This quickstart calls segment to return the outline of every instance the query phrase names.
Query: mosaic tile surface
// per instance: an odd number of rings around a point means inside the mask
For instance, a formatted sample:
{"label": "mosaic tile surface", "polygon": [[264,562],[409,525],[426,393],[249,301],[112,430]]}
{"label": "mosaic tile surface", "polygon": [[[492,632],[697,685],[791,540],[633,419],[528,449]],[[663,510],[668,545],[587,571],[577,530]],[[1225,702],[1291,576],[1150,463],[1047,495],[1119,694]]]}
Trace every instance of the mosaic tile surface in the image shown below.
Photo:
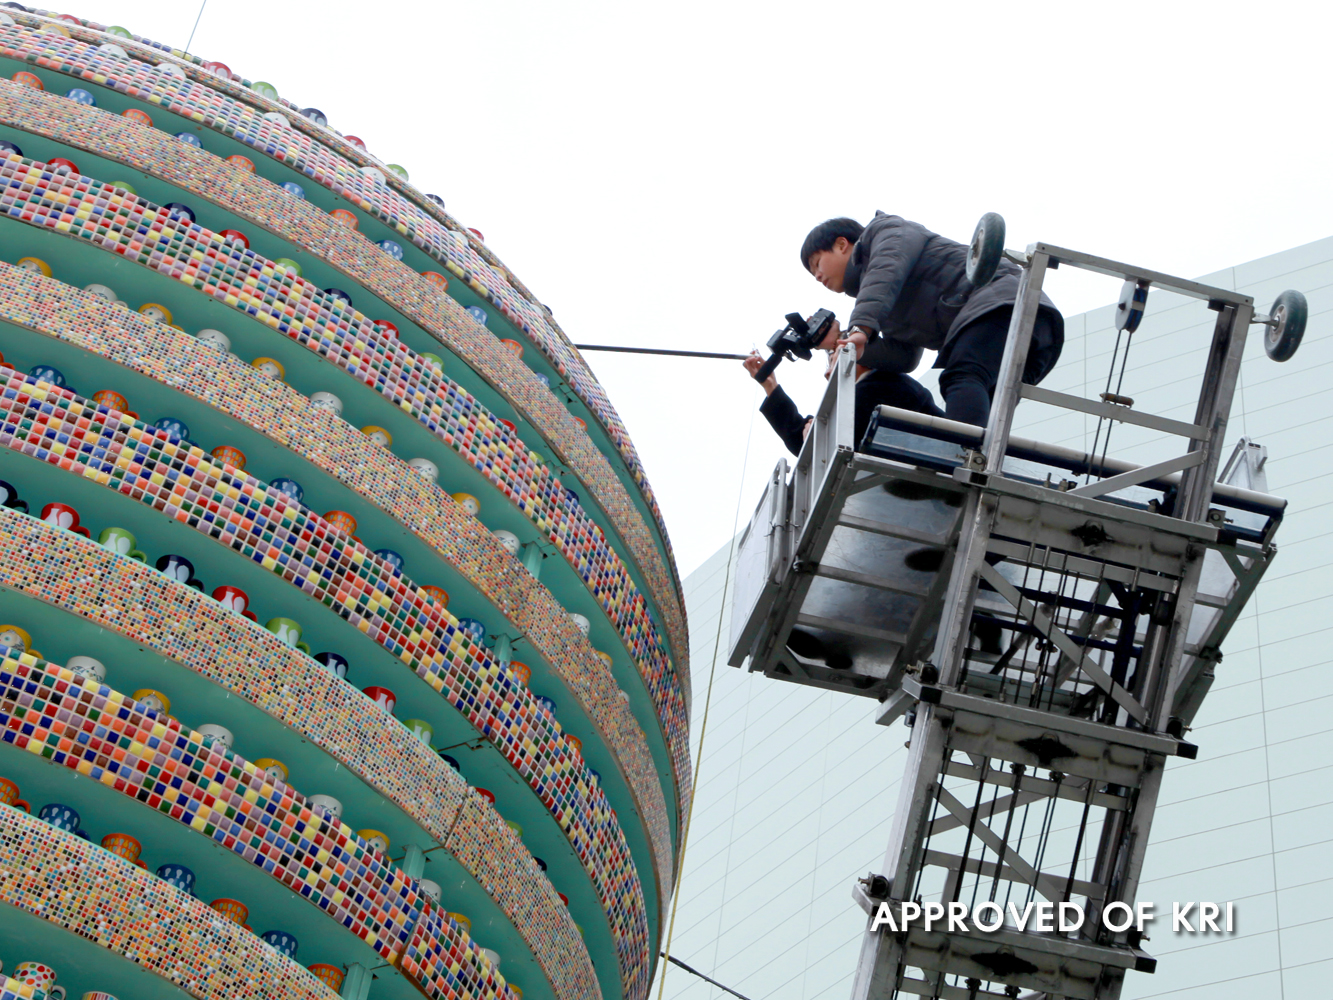
{"label": "mosaic tile surface", "polygon": [[216,911],[110,852],[15,809],[0,806],[0,902],[15,906],[128,958],[202,1000],[234,1000],[245,997],[281,996],[286,1000],[333,1000],[337,995],[306,970],[236,924],[218,919]]}
{"label": "mosaic tile surface", "polygon": [[[643,598],[595,523],[571,500],[548,469],[533,462],[525,446],[459,386],[436,373],[394,337],[377,329],[370,319],[314,285],[201,227],[171,219],[165,209],[86,178],[55,176],[28,161],[11,158],[0,166],[6,188],[0,208],[12,218],[84,239],[168,275],[253,317],[367,382],[461,452],[448,418],[478,421],[477,430],[507,452],[500,462],[474,447],[468,456],[548,535],[583,578],[628,645],[653,694],[669,738],[688,724],[681,677],[689,671],[675,668]],[[517,369],[514,376],[542,402],[555,401],[502,346],[491,351]],[[398,268],[409,280],[431,287],[377,248],[371,247],[364,259],[387,270]],[[332,239],[330,246],[319,248],[323,257],[338,252],[348,237],[324,216],[316,217]],[[683,620],[667,615],[676,650],[683,648]],[[677,767],[688,758],[684,741],[676,740]],[[280,208],[304,205],[278,193]],[[12,96],[0,90],[0,118]],[[63,100],[55,111],[83,107]],[[299,227],[309,246],[310,226]],[[670,601],[657,605],[668,610],[677,605]],[[59,131],[67,138],[74,125]]]}
{"label": "mosaic tile surface", "polygon": [[461,931],[445,913],[436,909],[422,919],[400,962],[400,968],[432,1000],[453,1000],[472,991],[486,990],[483,995],[501,998],[516,998],[498,969],[492,965],[479,948],[464,937]]}
{"label": "mosaic tile surface", "polygon": [[[287,126],[267,121],[255,107],[229,100],[209,87],[222,82],[206,72],[200,85],[166,76],[146,63],[106,58],[95,49],[75,40],[19,28],[0,28],[0,52],[31,61],[37,67],[73,74],[84,80],[109,86],[152,104],[159,104],[233,137],[297,169],[379,217],[423,249],[483,297],[495,296],[485,281],[498,288],[506,283],[477,254],[460,227],[446,228],[426,210],[360,172],[354,164],[300,131],[307,121],[299,116]],[[189,147],[179,165],[175,163],[183,145],[176,139],[153,129],[135,126],[123,118],[85,108],[95,118],[101,118],[114,137],[110,143],[101,142],[99,129],[93,132],[101,150],[156,174],[160,171],[137,160],[146,141],[167,144],[166,161],[177,173],[192,174],[209,155]],[[669,559],[675,591],[667,585],[662,562],[632,508],[621,512],[619,503],[608,509],[630,543],[668,617],[678,618],[683,631],[683,610],[678,600],[679,584]],[[250,173],[232,183],[232,193],[242,196],[243,202],[263,202],[266,194],[287,209],[317,217],[324,214],[273,189],[264,193],[261,180]],[[602,390],[565,338],[555,337],[566,360],[553,359],[561,373],[599,395]],[[606,488],[619,501],[618,480],[599,478],[592,482],[600,497]],[[618,440],[628,445],[628,438],[605,397],[601,396]],[[504,313],[521,325],[540,347],[544,342],[505,305],[499,302]],[[383,265],[386,254],[377,248],[362,259]],[[20,34],[6,50],[6,30]],[[538,309],[533,321],[545,325],[546,313]],[[245,198],[249,188],[259,193],[253,198]],[[631,469],[637,469],[637,458],[632,458]],[[647,485],[639,470],[639,484]],[[282,228],[264,223],[278,233]]]}
{"label": "mosaic tile surface", "polygon": [[554,667],[597,723],[620,765],[645,821],[656,856],[654,875],[670,896],[672,857],[669,824],[656,768],[642,733],[609,672],[548,591],[504,551],[489,531],[429,482],[346,423],[310,406],[308,401],[284,383],[264,378],[253,367],[201,348],[197,341],[178,331],[41,276],[0,263],[0,318],[75,344],[218,407],[309,459],[404,523],[460,571],[501,610]]}
{"label": "mosaic tile surface", "polygon": [[[389,724],[381,709],[362,693],[299,652],[214,601],[131,559],[123,558],[43,522],[8,511],[0,512],[0,550],[28,552],[30,558],[0,562],[0,585],[26,593],[128,637],[235,692],[329,752],[410,815],[440,844],[449,839],[467,789],[465,781],[403,726]],[[480,880],[531,946],[559,998],[573,1000],[598,996],[599,990],[589,957],[551,883],[539,872],[528,851],[490,806],[482,803],[505,835],[491,837],[459,860]],[[177,621],[190,621],[190,629],[175,627]]]}
{"label": "mosaic tile surface", "polygon": [[388,959],[404,950],[423,904],[412,881],[344,824],[313,811],[303,795],[285,783],[272,784],[261,769],[229,751],[205,747],[202,736],[126,695],[27,654],[0,657],[0,740],[116,789],[210,838],[321,908]]}
{"label": "mosaic tile surface", "polygon": [[679,678],[638,591],[596,527],[566,495],[548,469],[533,462],[525,446],[459,386],[433,371],[395,338],[376,329],[367,318],[302,279],[196,225],[176,222],[165,210],[115,188],[85,178],[54,175],[30,162],[12,157],[0,163],[0,210],[19,220],[81,238],[167,274],[249,314],[362,379],[402,407],[481,470],[556,544],[596,597],[627,644],[655,702],[672,753],[681,801],[688,801],[688,715]]}
{"label": "mosaic tile surface", "polygon": [[[599,806],[591,810],[583,805],[582,762],[563,740],[554,717],[496,663],[445,610],[392,567],[328,523],[252,478],[129,418],[44,383],[13,373],[0,390],[0,447],[7,447],[115,489],[221,541],[317,598],[398,657],[446,697],[484,734],[495,716],[516,712],[515,701],[527,708],[524,723],[542,727],[541,740],[514,742],[505,753],[560,823],[590,875],[607,912],[614,937],[631,942],[626,950],[639,958],[621,972],[628,986],[644,976],[649,965],[645,903],[623,835],[598,785],[586,792]],[[534,750],[549,752],[559,764],[535,768]],[[487,674],[502,681],[497,687],[472,666],[485,663]],[[635,892],[615,895],[615,887],[632,883]],[[603,808],[612,822],[600,822]]]}

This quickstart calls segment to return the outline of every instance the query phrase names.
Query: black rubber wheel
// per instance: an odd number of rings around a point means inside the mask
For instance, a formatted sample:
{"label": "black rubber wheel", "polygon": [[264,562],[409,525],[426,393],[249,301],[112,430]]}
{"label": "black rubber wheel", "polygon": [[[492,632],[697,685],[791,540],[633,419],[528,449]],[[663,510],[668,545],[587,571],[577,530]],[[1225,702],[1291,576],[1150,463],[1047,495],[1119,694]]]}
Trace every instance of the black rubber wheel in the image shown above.
{"label": "black rubber wheel", "polygon": [[996,213],[990,212],[983,215],[974,232],[969,249],[966,265],[966,275],[972,285],[978,287],[988,284],[993,278],[999,265],[1004,248],[1006,229],[1003,217]]}
{"label": "black rubber wheel", "polygon": [[1278,295],[1270,311],[1270,317],[1276,322],[1266,328],[1264,344],[1266,352],[1271,359],[1278,362],[1285,362],[1293,356],[1301,342],[1308,319],[1308,304],[1305,296],[1297,290],[1286,290]]}

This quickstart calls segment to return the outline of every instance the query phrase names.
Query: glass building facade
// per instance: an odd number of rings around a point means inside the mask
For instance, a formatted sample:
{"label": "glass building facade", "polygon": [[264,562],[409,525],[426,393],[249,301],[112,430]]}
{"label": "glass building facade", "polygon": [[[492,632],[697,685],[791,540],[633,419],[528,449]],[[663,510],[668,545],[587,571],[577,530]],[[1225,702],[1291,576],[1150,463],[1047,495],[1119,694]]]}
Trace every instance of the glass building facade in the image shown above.
{"label": "glass building facade", "polygon": [[[1260,311],[1285,287],[1308,295],[1311,321],[1295,358],[1281,366],[1266,359],[1257,327],[1251,332],[1227,442],[1246,436],[1267,448],[1267,490],[1290,500],[1277,557],[1224,647],[1224,657],[1189,738],[1201,747],[1197,761],[1169,760],[1139,897],[1168,914],[1152,927],[1146,949],[1160,960],[1155,975],[1131,974],[1124,997],[1217,1000],[1329,996],[1333,965],[1333,769],[1333,535],[1324,519],[1333,504],[1333,344],[1333,238],[1229,268],[1201,280],[1252,294]],[[908,729],[873,725],[873,703],[746,674],[725,665],[729,625],[728,554],[725,548],[688,576],[685,593],[692,627],[696,744],[711,676],[712,693],[671,953],[750,999],[847,997],[866,919],[849,897],[853,879],[879,869],[897,797]],[[1143,325],[1131,342],[1123,390],[1150,411],[1187,420],[1193,415],[1171,407],[1208,344],[1210,314],[1179,299],[1152,293]],[[1104,390],[1115,333],[1110,306],[1067,318],[1064,356],[1043,386],[1091,397]],[[1082,449],[1092,446],[1096,421],[1026,403],[1017,411],[1016,434]],[[1235,902],[1236,926],[1233,934],[1172,934],[1170,904],[1187,901]],[[1167,457],[1164,440],[1116,428],[1109,453],[1142,463]],[[727,995],[678,968],[668,969],[665,995],[693,1000]]]}

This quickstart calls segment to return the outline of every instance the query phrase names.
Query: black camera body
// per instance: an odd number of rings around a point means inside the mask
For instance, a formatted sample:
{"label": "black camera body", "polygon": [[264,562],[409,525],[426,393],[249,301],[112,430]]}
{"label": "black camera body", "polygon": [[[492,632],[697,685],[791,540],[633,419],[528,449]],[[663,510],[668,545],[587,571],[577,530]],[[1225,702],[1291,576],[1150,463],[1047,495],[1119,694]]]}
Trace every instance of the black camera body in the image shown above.
{"label": "black camera body", "polygon": [[786,314],[787,326],[777,332],[766,342],[771,354],[755,375],[755,380],[762,382],[767,379],[784,358],[790,360],[796,357],[806,360],[810,359],[813,351],[826,339],[830,327],[835,320],[835,314],[827,309],[820,309],[807,320],[795,312]]}

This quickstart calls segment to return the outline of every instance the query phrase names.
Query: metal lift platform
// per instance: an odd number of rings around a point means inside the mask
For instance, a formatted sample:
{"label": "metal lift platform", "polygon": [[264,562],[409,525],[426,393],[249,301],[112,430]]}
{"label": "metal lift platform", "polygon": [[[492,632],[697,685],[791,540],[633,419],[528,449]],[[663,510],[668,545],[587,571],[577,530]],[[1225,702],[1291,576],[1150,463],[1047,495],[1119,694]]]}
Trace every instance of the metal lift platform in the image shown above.
{"label": "metal lift platform", "polygon": [[[1270,357],[1288,359],[1304,328],[1303,297],[1285,292],[1269,315],[1256,317],[1250,297],[1038,242],[1023,253],[1003,252],[1024,269],[989,424],[985,429],[882,406],[861,442],[852,441],[856,357],[844,347],[795,468],[780,460],[737,547],[729,662],[780,680],[873,698],[881,725],[903,718],[912,726],[909,757],[883,868],[854,885],[853,897],[873,919],[883,903],[1013,903],[1079,901],[1089,918],[1076,932],[1037,932],[1012,922],[992,931],[909,924],[893,932],[869,919],[852,1000],[915,996],[968,1000],[1020,996],[1116,1000],[1129,970],[1153,971],[1134,929],[1115,931],[1100,918],[1108,902],[1133,904],[1166,757],[1196,755],[1185,734],[1213,679],[1222,643],[1270,563],[1286,501],[1265,493],[1263,447],[1242,438],[1223,463],[1223,443],[1245,338],[1251,324],[1264,326]],[[1117,392],[1090,399],[1025,385],[1021,378],[1044,275],[1062,264],[1124,279],[1112,366],[1121,365]],[[1133,333],[1152,287],[1201,300],[1217,315],[1191,422],[1146,413],[1120,392]],[[1100,424],[1132,424],[1184,441],[1180,454],[1143,466],[1011,434],[1015,406],[1024,398],[1096,416]]]}

